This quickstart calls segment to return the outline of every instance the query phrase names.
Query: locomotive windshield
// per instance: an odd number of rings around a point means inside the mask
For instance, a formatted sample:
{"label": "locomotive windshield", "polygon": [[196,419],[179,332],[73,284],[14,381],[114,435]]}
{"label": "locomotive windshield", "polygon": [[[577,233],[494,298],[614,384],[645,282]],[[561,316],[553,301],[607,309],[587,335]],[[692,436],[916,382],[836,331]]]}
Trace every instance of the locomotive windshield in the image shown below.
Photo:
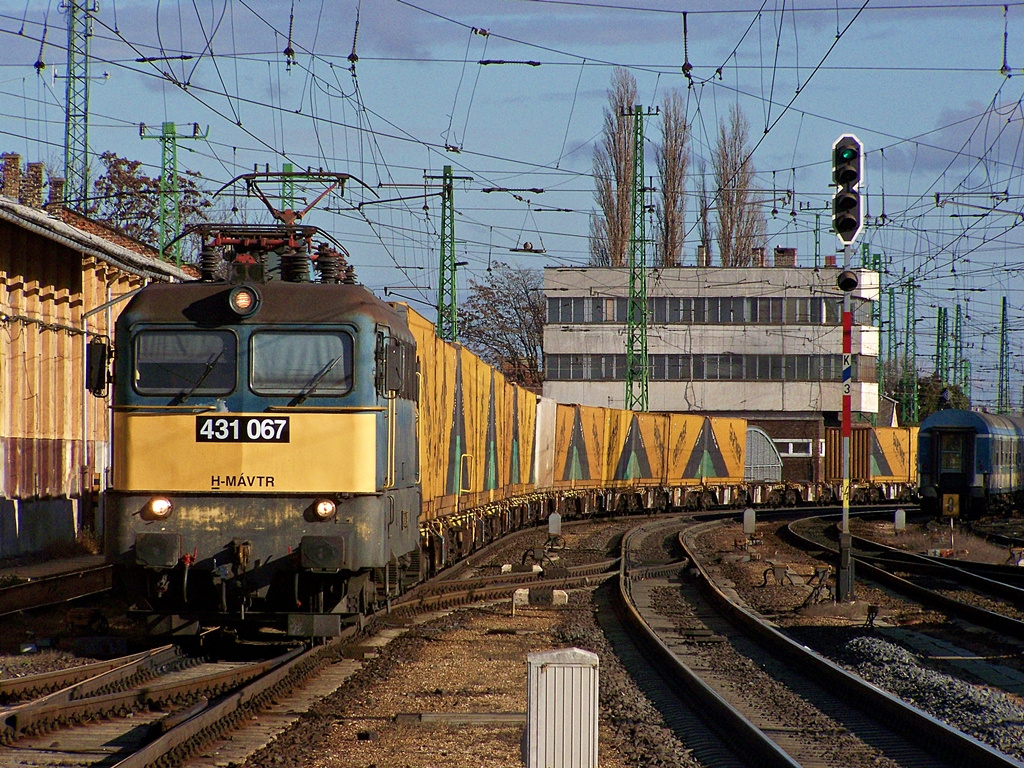
{"label": "locomotive windshield", "polygon": [[142,330],[135,338],[135,353],[134,386],[141,395],[179,395],[183,400],[193,395],[222,395],[231,393],[236,387],[236,339],[232,333],[225,331],[200,331],[188,329]]}
{"label": "locomotive windshield", "polygon": [[305,331],[299,332],[266,331],[254,333],[251,340],[252,362],[252,390],[260,394],[271,395],[293,395],[303,400],[313,394],[341,395],[352,389],[353,353],[353,339],[344,331],[317,332]]}

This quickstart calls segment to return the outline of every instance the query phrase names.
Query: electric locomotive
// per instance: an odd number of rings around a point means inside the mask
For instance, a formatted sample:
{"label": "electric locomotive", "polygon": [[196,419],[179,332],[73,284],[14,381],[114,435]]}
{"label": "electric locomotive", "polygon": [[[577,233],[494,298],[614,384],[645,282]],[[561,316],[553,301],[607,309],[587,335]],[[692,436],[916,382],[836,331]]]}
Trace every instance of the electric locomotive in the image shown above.
{"label": "electric locomotive", "polygon": [[[187,633],[209,624],[276,628],[294,636],[331,636],[365,610],[388,599],[419,578],[419,511],[415,340],[401,314],[344,275],[342,255],[326,243],[312,244],[321,232],[290,220],[271,225],[203,225],[202,278],[192,283],[148,285],[131,298],[116,322],[112,409],[112,483],[105,497],[105,550],[139,610],[155,617],[154,630]],[[310,279],[313,253],[320,281]]]}
{"label": "electric locomotive", "polygon": [[1024,418],[970,411],[949,409],[937,411],[922,421],[919,433],[919,479],[922,510],[936,516],[975,518],[985,515],[1021,512],[1024,496]]}

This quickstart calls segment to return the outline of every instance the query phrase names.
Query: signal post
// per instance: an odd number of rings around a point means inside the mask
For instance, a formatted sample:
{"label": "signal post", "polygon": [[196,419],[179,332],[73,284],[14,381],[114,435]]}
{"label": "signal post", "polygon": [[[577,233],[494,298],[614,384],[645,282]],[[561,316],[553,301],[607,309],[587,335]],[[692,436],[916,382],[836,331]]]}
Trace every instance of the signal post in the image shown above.
{"label": "signal post", "polygon": [[850,256],[853,244],[863,229],[863,203],[860,187],[863,175],[863,147],[859,139],[852,134],[843,134],[834,143],[832,149],[832,176],[836,188],[833,198],[833,228],[844,247],[843,270],[838,277],[837,285],[843,292],[842,323],[842,354],[843,364],[842,387],[842,421],[841,425],[843,473],[841,491],[843,510],[840,534],[840,559],[837,586],[837,600],[851,602],[854,598],[854,564],[852,554],[852,539],[849,527],[850,493],[850,450],[852,427],[851,401],[852,393],[852,319],[850,294],[858,285],[857,275],[850,269]]}

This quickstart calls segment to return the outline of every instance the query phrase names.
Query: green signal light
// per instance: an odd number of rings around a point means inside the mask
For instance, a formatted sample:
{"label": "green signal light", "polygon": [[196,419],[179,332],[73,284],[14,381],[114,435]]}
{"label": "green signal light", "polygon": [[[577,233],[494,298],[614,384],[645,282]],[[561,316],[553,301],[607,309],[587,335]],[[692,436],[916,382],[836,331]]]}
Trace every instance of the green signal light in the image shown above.
{"label": "green signal light", "polygon": [[855,159],[857,156],[857,152],[854,148],[850,147],[842,147],[838,153],[839,159],[845,162]]}

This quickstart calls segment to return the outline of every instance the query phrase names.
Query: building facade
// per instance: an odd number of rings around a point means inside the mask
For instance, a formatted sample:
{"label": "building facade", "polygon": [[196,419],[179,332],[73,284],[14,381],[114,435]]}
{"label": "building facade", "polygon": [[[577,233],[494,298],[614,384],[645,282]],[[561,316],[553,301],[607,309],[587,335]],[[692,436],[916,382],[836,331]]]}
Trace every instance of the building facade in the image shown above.
{"label": "building facade", "polygon": [[[743,417],[768,432],[783,458],[786,475],[820,474],[825,427],[840,424],[842,404],[842,291],[836,286],[840,268],[796,268],[794,251],[777,248],[776,266],[731,268],[702,266],[650,269],[647,276],[648,318],[647,328],[648,404],[651,411],[691,411]],[[547,321],[544,334],[545,370],[544,395],[559,401],[622,408],[626,399],[626,343],[629,270],[625,268],[546,268]],[[853,322],[851,403],[855,421],[870,421],[879,409],[877,365],[880,341],[878,328],[872,325],[872,307],[879,298],[879,275],[876,271],[857,269],[858,287],[850,293]]]}
{"label": "building facade", "polygon": [[[0,191],[0,466],[0,558],[40,552],[73,542],[80,531],[100,532],[95,500],[106,479],[109,426],[108,401],[86,393],[85,349],[90,340],[108,337],[128,293],[150,282],[190,279],[187,273],[155,258],[155,251],[61,206],[62,179],[45,180],[43,163],[30,163],[24,174],[17,154],[3,155]],[[43,192],[49,186],[49,202],[44,205]]]}

